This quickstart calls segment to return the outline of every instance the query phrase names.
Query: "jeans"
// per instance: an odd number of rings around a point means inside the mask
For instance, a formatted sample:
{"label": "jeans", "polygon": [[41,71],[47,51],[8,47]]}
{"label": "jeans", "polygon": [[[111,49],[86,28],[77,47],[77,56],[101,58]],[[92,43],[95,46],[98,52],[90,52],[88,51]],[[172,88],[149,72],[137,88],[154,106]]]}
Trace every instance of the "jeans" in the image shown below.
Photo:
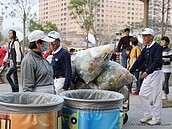
{"label": "jeans", "polygon": [[[10,85],[11,85],[12,91],[13,92],[18,92],[19,91],[18,80],[17,72],[17,68],[13,67],[11,67],[7,70],[6,74],[6,78]],[[13,73],[13,81],[11,77],[11,76]]]}
{"label": "jeans", "polygon": [[169,80],[171,73],[164,73],[165,80],[163,86],[163,90],[165,94],[169,94]]}
{"label": "jeans", "polygon": [[122,60],[122,65],[125,69],[127,66],[127,57],[126,50],[124,48],[122,51],[122,56],[121,54]]}

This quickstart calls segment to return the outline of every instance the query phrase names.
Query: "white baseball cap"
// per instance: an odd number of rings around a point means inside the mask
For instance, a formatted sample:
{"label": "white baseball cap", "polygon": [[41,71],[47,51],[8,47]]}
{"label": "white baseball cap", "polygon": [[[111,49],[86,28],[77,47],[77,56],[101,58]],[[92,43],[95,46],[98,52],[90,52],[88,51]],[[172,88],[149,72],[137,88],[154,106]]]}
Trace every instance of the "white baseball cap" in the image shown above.
{"label": "white baseball cap", "polygon": [[52,38],[48,37],[46,33],[40,30],[35,30],[29,34],[28,38],[29,42],[32,42],[40,40],[47,42],[52,42],[55,40]]}
{"label": "white baseball cap", "polygon": [[48,36],[51,38],[56,39],[60,39],[60,34],[59,33],[55,31],[52,31],[48,33]]}
{"label": "white baseball cap", "polygon": [[142,35],[146,35],[151,34],[149,35],[155,36],[155,32],[152,30],[154,29],[146,28],[143,30],[144,31],[139,34]]}

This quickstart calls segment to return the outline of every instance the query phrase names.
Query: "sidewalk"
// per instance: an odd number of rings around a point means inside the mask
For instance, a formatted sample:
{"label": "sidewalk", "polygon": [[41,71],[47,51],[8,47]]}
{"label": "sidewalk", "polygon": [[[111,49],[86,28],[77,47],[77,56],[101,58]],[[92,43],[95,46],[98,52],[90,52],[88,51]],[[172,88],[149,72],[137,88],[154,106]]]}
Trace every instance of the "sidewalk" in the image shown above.
{"label": "sidewalk", "polygon": [[[139,122],[142,117],[143,117],[143,113],[141,105],[139,98],[139,96],[135,96],[131,95],[130,98],[130,108],[127,114],[128,114],[129,118],[126,124],[125,124],[123,129],[172,129],[172,108],[163,108],[162,110],[161,125],[154,126],[150,126],[146,124],[142,124]],[[172,100],[172,87],[170,87],[169,101],[170,100]]]}
{"label": "sidewalk", "polygon": [[[163,108],[162,111],[162,118],[161,122],[162,124],[158,126],[150,126],[146,124],[142,124],[138,121],[143,117],[143,113],[140,101],[139,100],[139,96],[135,96],[131,95],[130,98],[130,109],[127,113],[129,117],[129,118],[126,124],[125,124],[123,129],[172,129],[172,108]],[[11,92],[11,90],[9,84],[0,84],[0,93],[5,92]],[[170,89],[170,94],[169,99],[172,100],[172,86]],[[21,87],[20,88],[21,90]]]}

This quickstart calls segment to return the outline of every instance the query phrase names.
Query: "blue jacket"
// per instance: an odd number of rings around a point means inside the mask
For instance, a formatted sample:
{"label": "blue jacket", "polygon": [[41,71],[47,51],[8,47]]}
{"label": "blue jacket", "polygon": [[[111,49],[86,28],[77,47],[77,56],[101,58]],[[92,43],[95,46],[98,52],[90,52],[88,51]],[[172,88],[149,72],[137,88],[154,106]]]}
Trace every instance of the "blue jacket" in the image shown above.
{"label": "blue jacket", "polygon": [[54,78],[58,78],[62,77],[66,79],[65,80],[63,88],[67,90],[70,86],[72,74],[71,64],[71,60],[70,55],[67,50],[66,50],[63,48],[61,48],[60,51],[56,52],[58,53],[53,54],[53,56],[51,64],[53,68],[53,78],[56,79]]}
{"label": "blue jacket", "polygon": [[162,68],[162,54],[163,50],[162,46],[161,46],[157,43],[156,42],[149,48],[147,48],[147,46],[143,49],[140,55],[135,62],[131,68],[130,71],[132,73],[137,69],[144,63],[145,63],[146,69],[146,73],[149,74],[153,73],[153,72]]}

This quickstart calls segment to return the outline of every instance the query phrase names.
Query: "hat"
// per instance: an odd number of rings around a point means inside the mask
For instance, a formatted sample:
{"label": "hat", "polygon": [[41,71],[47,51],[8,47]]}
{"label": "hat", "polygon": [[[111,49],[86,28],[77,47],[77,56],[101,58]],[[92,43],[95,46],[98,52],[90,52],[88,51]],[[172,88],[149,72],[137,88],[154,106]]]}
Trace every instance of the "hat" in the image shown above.
{"label": "hat", "polygon": [[60,34],[59,33],[55,31],[52,31],[48,33],[48,36],[54,39],[60,39]]}
{"label": "hat", "polygon": [[46,35],[46,33],[40,30],[35,30],[29,34],[28,38],[29,42],[32,42],[40,40],[47,42],[52,42],[55,40],[51,38]]}
{"label": "hat", "polygon": [[151,34],[149,35],[155,36],[155,34],[153,30],[154,29],[146,28],[145,28],[143,32],[140,33],[140,35],[146,35]]}

